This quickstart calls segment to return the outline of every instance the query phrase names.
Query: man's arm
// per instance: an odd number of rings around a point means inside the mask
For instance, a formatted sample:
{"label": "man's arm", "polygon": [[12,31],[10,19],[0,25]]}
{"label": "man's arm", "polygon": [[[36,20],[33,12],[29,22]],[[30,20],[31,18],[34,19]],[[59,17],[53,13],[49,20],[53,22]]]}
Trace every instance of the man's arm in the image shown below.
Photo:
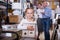
{"label": "man's arm", "polygon": [[52,14],[52,10],[51,9],[47,9],[44,14],[46,17],[50,17],[51,19]]}

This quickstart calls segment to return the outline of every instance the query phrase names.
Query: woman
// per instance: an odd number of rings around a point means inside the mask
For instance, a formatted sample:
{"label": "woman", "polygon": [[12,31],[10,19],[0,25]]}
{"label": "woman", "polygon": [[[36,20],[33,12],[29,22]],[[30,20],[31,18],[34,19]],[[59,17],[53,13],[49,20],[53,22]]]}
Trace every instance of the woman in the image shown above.
{"label": "woman", "polygon": [[[37,33],[39,32],[37,31],[37,27],[36,27],[36,20],[34,19],[34,10],[31,8],[27,8],[25,12],[25,19],[22,19],[21,23],[18,25],[18,29],[20,29],[26,31],[27,29],[28,31],[34,31],[35,33],[33,34],[33,36],[30,35],[28,35],[28,37],[35,37],[36,38],[37,37]],[[29,34],[28,32],[27,34]],[[24,29],[25,29],[25,30]],[[26,34],[26,33],[25,33]]]}

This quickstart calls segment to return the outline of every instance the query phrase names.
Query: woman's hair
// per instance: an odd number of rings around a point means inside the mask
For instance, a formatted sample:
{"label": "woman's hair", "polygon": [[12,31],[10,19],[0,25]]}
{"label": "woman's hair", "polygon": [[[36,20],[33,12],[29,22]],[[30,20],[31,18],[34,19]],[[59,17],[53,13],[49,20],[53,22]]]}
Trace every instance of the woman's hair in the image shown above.
{"label": "woman's hair", "polygon": [[25,15],[28,9],[32,9],[33,11],[33,8],[29,7],[31,8],[26,8],[25,12],[23,14],[24,19],[25,17]]}
{"label": "woman's hair", "polygon": [[40,3],[37,3],[41,5],[42,5],[41,1]]}
{"label": "woman's hair", "polygon": [[32,9],[33,11],[33,8],[26,8],[25,13],[26,13],[28,9]]}

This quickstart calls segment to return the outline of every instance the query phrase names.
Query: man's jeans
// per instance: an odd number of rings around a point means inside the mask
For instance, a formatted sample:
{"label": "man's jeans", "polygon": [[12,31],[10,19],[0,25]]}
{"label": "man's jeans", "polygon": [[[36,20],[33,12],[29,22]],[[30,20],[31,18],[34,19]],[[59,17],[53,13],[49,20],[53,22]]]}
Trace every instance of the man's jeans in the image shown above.
{"label": "man's jeans", "polygon": [[49,32],[50,26],[50,18],[42,18],[41,20],[42,22],[44,34],[45,36],[45,40],[50,40],[50,36]]}

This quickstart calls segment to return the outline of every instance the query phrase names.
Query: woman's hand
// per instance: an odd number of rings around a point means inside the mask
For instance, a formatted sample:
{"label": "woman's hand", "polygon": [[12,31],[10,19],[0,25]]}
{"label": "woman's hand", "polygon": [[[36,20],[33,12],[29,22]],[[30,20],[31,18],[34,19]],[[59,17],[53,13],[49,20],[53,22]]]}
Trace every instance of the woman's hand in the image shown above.
{"label": "woman's hand", "polygon": [[44,14],[46,13],[42,12],[40,13]]}
{"label": "woman's hand", "polygon": [[33,31],[34,30],[33,26],[27,26],[27,29]]}

